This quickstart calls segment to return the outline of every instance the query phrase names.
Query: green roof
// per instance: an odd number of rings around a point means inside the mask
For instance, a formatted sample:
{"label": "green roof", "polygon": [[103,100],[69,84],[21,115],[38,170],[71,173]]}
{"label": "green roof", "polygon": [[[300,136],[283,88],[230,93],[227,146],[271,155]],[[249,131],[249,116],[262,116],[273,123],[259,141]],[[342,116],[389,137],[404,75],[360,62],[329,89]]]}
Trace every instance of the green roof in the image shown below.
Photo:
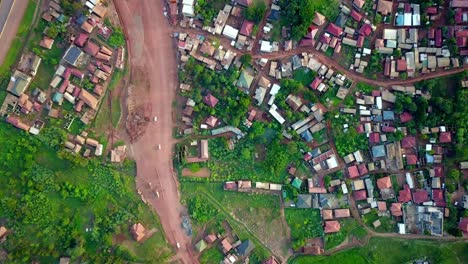
{"label": "green roof", "polygon": [[207,248],[207,245],[203,239],[199,241],[195,246],[195,247],[198,252],[202,252],[203,250]]}
{"label": "green roof", "polygon": [[300,188],[302,184],[302,180],[296,177],[293,181],[292,184],[295,188],[300,189]]}
{"label": "green roof", "polygon": [[254,78],[250,73],[245,70],[243,70],[237,82],[237,86],[238,86],[247,90],[247,91],[249,90]]}

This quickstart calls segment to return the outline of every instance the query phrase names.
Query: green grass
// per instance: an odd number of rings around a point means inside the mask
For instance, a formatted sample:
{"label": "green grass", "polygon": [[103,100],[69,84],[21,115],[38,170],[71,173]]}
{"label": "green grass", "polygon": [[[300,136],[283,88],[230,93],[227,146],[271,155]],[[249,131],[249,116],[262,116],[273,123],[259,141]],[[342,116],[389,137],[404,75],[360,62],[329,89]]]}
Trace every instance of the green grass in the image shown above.
{"label": "green grass", "polygon": [[315,77],[316,75],[316,73],[311,70],[307,68],[305,69],[300,69],[296,70],[293,72],[294,80],[295,80],[301,83],[306,87],[308,87]]}
{"label": "green grass", "polygon": [[112,98],[112,115],[111,113],[112,123],[113,127],[116,128],[118,127],[121,117],[122,113],[121,110],[120,97],[116,97]]}
{"label": "green grass", "polygon": [[[117,264],[123,259],[139,262],[156,261],[165,261],[172,253],[172,249],[167,245],[158,218],[148,206],[144,204],[136,193],[134,176],[121,173],[92,159],[82,164],[74,163],[81,158],[71,155],[70,160],[61,158],[62,152],[48,147],[39,142],[37,137],[33,137],[8,125],[0,123],[0,139],[9,138],[2,146],[0,173],[0,190],[2,194],[0,212],[0,217],[5,220],[8,229],[13,231],[3,245],[12,259],[25,261],[42,256],[54,256],[43,260],[47,263],[57,262],[58,256],[72,254],[74,260],[79,260],[81,256],[94,263],[101,263],[103,258]],[[143,223],[147,228],[156,230],[152,238],[141,245],[129,240],[128,225],[137,221]],[[120,244],[115,244],[111,238],[118,234],[123,234],[126,239]],[[122,251],[117,252],[119,247],[127,248],[130,256]],[[85,228],[93,228],[94,232],[85,232]]]}
{"label": "green grass", "polygon": [[[183,201],[187,202],[194,197],[200,198],[211,207],[217,209],[218,212],[216,218],[209,221],[207,229],[216,230],[222,221],[227,220],[235,230],[236,234],[243,240],[247,239],[251,239],[256,246],[255,250],[257,255],[262,256],[266,258],[270,253],[260,242],[257,237],[264,243],[277,242],[278,240],[285,239],[286,234],[285,227],[282,225],[279,205],[280,205],[279,197],[273,195],[227,192],[222,189],[222,183],[213,183],[195,182],[190,179],[181,178],[181,189]],[[194,223],[196,229],[198,230],[202,227]]]}
{"label": "green grass", "polygon": [[287,222],[290,227],[291,233],[291,238],[296,244],[298,248],[304,241],[309,238],[321,237],[324,235],[320,213],[319,209],[299,209],[285,208],[285,217]]}
{"label": "green grass", "polygon": [[[376,208],[369,213],[363,216],[363,220],[366,225],[379,232],[395,232],[396,230],[396,226],[394,221],[389,217],[384,217],[386,216],[379,217]],[[380,220],[381,224],[382,225],[374,229],[373,222],[377,220]]]}
{"label": "green grass", "polygon": [[290,261],[291,264],[296,264],[317,263],[321,264],[336,263],[348,264],[363,263],[388,264],[401,263],[411,263],[416,260],[421,259],[427,259],[431,263],[445,263],[449,264],[456,263],[468,263],[468,244],[463,242],[453,243],[447,243],[413,240],[386,238],[372,238],[365,247],[359,247],[339,252],[330,256],[300,256]]}
{"label": "green grass", "polygon": [[340,220],[341,228],[339,232],[325,235],[325,249],[328,250],[336,247],[345,241],[346,238],[350,237],[354,237],[360,239],[366,236],[367,232],[363,227],[361,227],[357,221],[353,219]]}
{"label": "green grass", "polygon": [[200,263],[203,264],[218,264],[223,261],[224,256],[223,255],[221,251],[215,246],[211,247],[213,248],[206,249],[203,251],[200,257]]}
{"label": "green grass", "polygon": [[362,92],[366,94],[370,94],[372,91],[377,89],[377,87],[371,85],[363,82],[358,82],[356,85],[356,90]]}
{"label": "green grass", "polygon": [[24,40],[28,33],[32,23],[37,2],[37,0],[30,0],[24,14],[18,29],[16,37],[12,42],[8,52],[5,57],[3,63],[0,67],[0,78],[8,74],[11,68],[16,61],[19,55],[20,51],[24,45]]}

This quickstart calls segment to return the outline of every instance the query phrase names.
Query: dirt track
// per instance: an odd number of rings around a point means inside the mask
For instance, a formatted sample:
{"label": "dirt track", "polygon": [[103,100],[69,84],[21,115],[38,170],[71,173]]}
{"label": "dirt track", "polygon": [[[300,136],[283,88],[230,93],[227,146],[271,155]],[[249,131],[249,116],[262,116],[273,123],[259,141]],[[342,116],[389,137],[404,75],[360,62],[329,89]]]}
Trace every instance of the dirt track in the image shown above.
{"label": "dirt track", "polygon": [[[137,100],[138,104],[151,104],[152,116],[158,116],[158,121],[149,125],[144,135],[135,143],[131,145],[130,151],[137,164],[137,188],[141,190],[144,197],[156,210],[160,218],[166,236],[171,245],[176,248],[176,243],[181,244],[174,259],[186,263],[198,263],[192,254],[191,240],[181,227],[181,214],[185,214],[185,208],[180,204],[177,178],[172,169],[173,144],[172,131],[173,126],[172,111],[172,103],[175,97],[175,93],[177,76],[175,51],[170,36],[171,29],[162,12],[163,8],[162,1],[146,0],[115,0],[114,2],[125,29],[128,40],[132,73],[132,81],[135,86],[134,92],[139,95]],[[157,149],[157,144],[161,144],[161,150]],[[156,189],[159,193],[159,199],[155,193]]]}
{"label": "dirt track", "polygon": [[[20,0],[14,1],[14,2],[9,15],[1,9],[1,15],[6,17],[2,18],[2,21],[5,21],[4,29],[0,34],[0,65],[3,64],[4,59],[9,50],[10,46],[12,42],[16,36],[17,31],[23,17],[25,11],[28,5],[28,1]],[[6,1],[2,4],[1,8],[10,8],[6,3],[11,1]]]}

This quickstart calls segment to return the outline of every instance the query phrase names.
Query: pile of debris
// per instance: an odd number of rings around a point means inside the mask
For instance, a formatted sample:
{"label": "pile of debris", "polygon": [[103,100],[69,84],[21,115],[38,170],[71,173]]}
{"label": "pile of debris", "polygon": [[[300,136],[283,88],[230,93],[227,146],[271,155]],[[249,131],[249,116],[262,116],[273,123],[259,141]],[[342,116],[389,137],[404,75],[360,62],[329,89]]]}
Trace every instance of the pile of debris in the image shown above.
{"label": "pile of debris", "polygon": [[150,120],[151,109],[151,105],[147,104],[146,106],[142,106],[136,107],[134,111],[130,112],[127,117],[126,124],[126,130],[129,136],[132,143],[136,142],[145,132],[147,127]]}

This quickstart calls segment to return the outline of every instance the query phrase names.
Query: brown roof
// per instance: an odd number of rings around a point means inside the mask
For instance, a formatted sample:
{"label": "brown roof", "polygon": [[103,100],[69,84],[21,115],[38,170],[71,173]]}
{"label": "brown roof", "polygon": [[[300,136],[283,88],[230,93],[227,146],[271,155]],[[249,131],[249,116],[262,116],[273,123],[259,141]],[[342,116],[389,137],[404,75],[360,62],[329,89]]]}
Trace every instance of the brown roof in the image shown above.
{"label": "brown roof", "polygon": [[82,50],[86,53],[93,56],[97,56],[96,55],[99,51],[99,46],[93,42],[92,41],[88,41],[84,49]]}
{"label": "brown roof", "polygon": [[226,238],[222,240],[221,244],[224,252],[227,252],[231,250],[232,248],[232,246],[227,239],[228,238]]}
{"label": "brown roof", "polygon": [[385,211],[387,210],[387,206],[386,202],[382,201],[378,201],[377,204],[379,211]]}
{"label": "brown roof", "polygon": [[317,12],[315,12],[315,14],[314,18],[312,22],[317,25],[319,26],[324,24],[326,20],[325,16]]}
{"label": "brown roof", "polygon": [[53,45],[54,41],[55,40],[47,36],[44,36],[40,43],[40,46],[47,49],[51,49]]}
{"label": "brown roof", "polygon": [[93,91],[95,93],[100,96],[101,96],[103,92],[103,88],[102,85],[96,85]]}
{"label": "brown roof", "polygon": [[4,226],[1,226],[0,229],[0,238],[1,238],[6,234],[7,230]]}
{"label": "brown roof", "polygon": [[218,120],[216,117],[212,116],[211,116],[207,118],[206,123],[208,125],[212,127],[215,127]]}
{"label": "brown roof", "polygon": [[216,242],[217,237],[216,239],[216,235],[212,234],[208,234],[210,235],[205,236],[204,240],[208,243],[210,244],[214,242],[215,240]]}
{"label": "brown roof", "polygon": [[327,233],[335,233],[340,231],[340,227],[341,227],[339,222],[337,221],[326,221],[325,224],[324,232]]}
{"label": "brown roof", "polygon": [[93,9],[93,13],[94,13],[101,18],[105,18],[103,17],[105,16],[107,12],[107,8],[102,5],[96,5]]}
{"label": "brown roof", "polygon": [[86,21],[82,24],[81,29],[82,29],[87,32],[90,33],[93,31],[94,27],[94,26],[87,21]]}
{"label": "brown roof", "polygon": [[350,210],[348,209],[336,209],[334,210],[335,218],[343,218],[350,217]]}
{"label": "brown roof", "polygon": [[204,97],[203,98],[203,102],[209,106],[211,107],[215,107],[219,100],[217,98],[210,94],[209,94]]}
{"label": "brown roof", "polygon": [[324,220],[329,220],[333,219],[333,212],[334,211],[325,209],[323,210],[322,211],[322,216]]}
{"label": "brown roof", "polygon": [[213,55],[215,51],[215,47],[208,42],[208,41],[204,41],[200,49],[200,53],[205,54],[209,55],[207,56],[211,56]]}
{"label": "brown roof", "polygon": [[392,185],[391,180],[389,176],[388,176],[381,178],[377,180],[377,185],[379,189],[393,188],[392,187]]}
{"label": "brown roof", "polygon": [[364,6],[365,2],[365,0],[354,0],[353,3],[354,5],[360,9]]}
{"label": "brown roof", "polygon": [[112,56],[113,52],[111,50],[104,46],[101,46],[100,52],[108,55]]}
{"label": "brown roof", "polygon": [[392,12],[392,3],[391,1],[379,0],[377,7],[377,12],[381,13],[383,15],[387,15]]}
{"label": "brown roof", "polygon": [[98,54],[97,52],[96,58],[100,60],[109,61],[111,58],[112,57],[103,53],[99,52]]}
{"label": "brown roof", "polygon": [[98,99],[97,99],[90,93],[84,89],[83,88],[79,96],[79,99],[83,100],[90,108],[95,109],[97,108],[98,103]]}
{"label": "brown roof", "polygon": [[141,223],[138,223],[131,226],[131,232],[134,239],[139,242],[140,241],[144,238],[146,229],[144,227]]}
{"label": "brown roof", "polygon": [[391,206],[390,210],[392,215],[395,216],[402,216],[402,204],[400,203],[392,203]]}

